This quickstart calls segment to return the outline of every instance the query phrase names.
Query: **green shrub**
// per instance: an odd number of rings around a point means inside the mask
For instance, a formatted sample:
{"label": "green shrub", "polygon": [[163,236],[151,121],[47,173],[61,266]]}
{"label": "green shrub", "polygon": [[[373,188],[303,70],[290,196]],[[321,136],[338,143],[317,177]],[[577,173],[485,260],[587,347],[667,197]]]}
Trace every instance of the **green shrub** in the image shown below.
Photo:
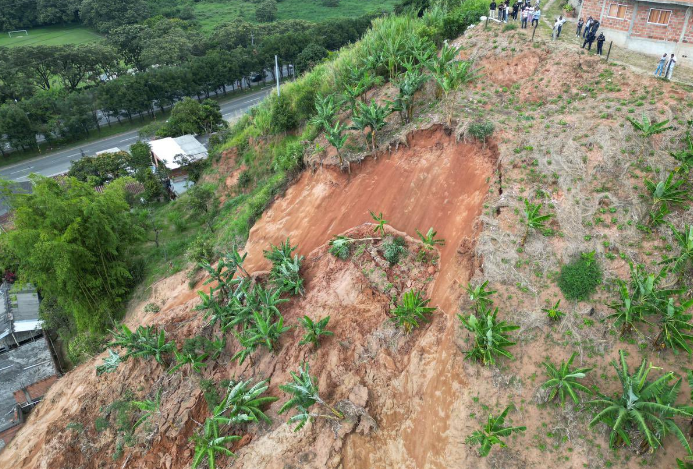
{"label": "green shrub", "polygon": [[494,130],[494,124],[489,120],[481,122],[474,122],[469,125],[468,133],[478,141],[484,142],[493,134]]}
{"label": "green shrub", "polygon": [[383,255],[388,262],[393,265],[399,262],[401,256],[407,253],[405,245],[405,241],[403,237],[397,236],[398,237],[390,238],[386,239],[383,244]]}
{"label": "green shrub", "polygon": [[597,261],[592,259],[581,257],[575,259],[561,268],[560,274],[558,280],[558,285],[565,297],[570,300],[576,300],[581,301],[586,299],[593,294],[596,289],[602,282],[602,270]]}
{"label": "green shrub", "polygon": [[272,100],[271,114],[270,112],[272,130],[277,133],[285,132],[294,129],[297,125],[297,120],[289,98],[285,93],[284,93]]}
{"label": "green shrub", "polygon": [[89,358],[101,352],[103,343],[103,337],[99,335],[87,332],[83,332],[78,334],[73,338],[70,341],[67,352],[68,358],[74,365],[76,365]]}
{"label": "green shrub", "polygon": [[509,23],[504,26],[502,30],[504,32],[515,30],[518,28],[517,24]]}
{"label": "green shrub", "polygon": [[304,148],[300,141],[294,141],[287,144],[282,148],[278,149],[274,157],[275,168],[288,172],[300,169],[303,165],[303,156]]}

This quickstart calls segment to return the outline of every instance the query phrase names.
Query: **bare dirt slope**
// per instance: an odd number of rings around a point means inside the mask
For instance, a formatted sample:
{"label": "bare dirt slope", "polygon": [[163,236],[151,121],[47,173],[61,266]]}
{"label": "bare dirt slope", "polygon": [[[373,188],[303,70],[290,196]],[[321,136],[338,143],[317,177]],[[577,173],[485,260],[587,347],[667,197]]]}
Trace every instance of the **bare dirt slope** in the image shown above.
{"label": "bare dirt slope", "polygon": [[[678,148],[693,101],[688,91],[576,53],[570,45],[537,41],[533,47],[525,31],[474,31],[456,41],[484,68],[480,80],[454,97],[454,130],[430,125],[445,119],[428,107],[433,98],[425,91],[420,98],[417,123],[401,131],[394,121],[388,130],[393,151],[351,166],[351,176],[329,165],[304,173],[255,225],[246,246],[251,270],[267,270],[261,251],[290,237],[306,257],[302,274],[306,279],[306,294],[287,303],[281,311],[290,325],[306,313],[314,317],[331,316],[330,329],[336,333],[316,352],[301,344],[297,329],[285,334],[275,354],[259,352],[240,367],[229,359],[238,348],[231,337],[221,358],[199,376],[185,372],[168,375],[157,363],[129,361],[112,374],[96,377],[93,369],[99,358],[72,371],[55,385],[10,446],[0,453],[0,467],[55,468],[188,467],[192,456],[191,435],[208,414],[199,379],[270,379],[269,393],[283,399],[268,408],[273,425],[254,425],[242,430],[243,439],[234,446],[238,459],[220,460],[219,467],[268,468],[637,468],[645,465],[672,469],[685,452],[670,435],[657,453],[640,455],[629,449],[610,450],[605,426],[587,427],[592,413],[585,406],[547,404],[539,386],[545,380],[542,360],[558,361],[578,352],[578,364],[595,368],[585,381],[609,393],[618,388],[609,361],[625,348],[632,364],[647,355],[655,365],[684,375],[689,362],[666,351],[653,351],[650,345],[657,329],[644,330],[641,336],[619,340],[607,318],[615,279],[628,277],[627,260],[653,265],[674,245],[668,227],[650,233],[637,227],[646,222],[647,202],[642,186],[643,178],[658,179],[676,166],[668,151]],[[489,279],[502,318],[520,326],[511,351],[516,357],[489,368],[464,360],[469,334],[460,330],[456,314],[469,312],[462,288],[470,277],[475,284]],[[322,420],[295,434],[276,413],[285,396],[278,388],[304,359],[309,362],[326,400],[342,408],[349,418],[339,427]],[[198,301],[181,274],[156,284],[151,295],[164,306],[158,315],[145,315],[140,304],[130,316],[129,324],[157,323],[180,345],[186,337],[215,333],[193,309]],[[107,407],[129,390],[138,400],[152,395],[162,388],[162,413],[153,417],[149,430],[136,432],[136,441],[114,460],[117,437],[113,428],[97,430],[95,422]],[[344,262],[327,253],[326,243],[335,233],[367,238],[372,232],[368,210],[382,212],[391,225],[390,234],[406,234],[408,257],[392,268],[383,260],[380,241],[370,242]],[[589,302],[568,302],[554,282],[561,265],[580,253],[595,250],[607,283]],[[484,460],[463,440],[486,422],[487,415],[513,403],[512,424],[527,426],[527,432],[507,439],[508,448],[496,449]],[[423,289],[440,309],[429,324],[405,337],[388,319],[393,298],[410,289]],[[524,198],[543,202],[545,210],[553,214],[551,237],[531,232],[524,247],[520,216]],[[644,112],[656,119],[672,119],[675,128],[645,141],[624,119]],[[431,225],[447,242],[435,263],[421,261],[415,229],[426,231]],[[488,119],[496,125],[492,140],[485,146],[469,138],[469,123]],[[541,309],[560,300],[567,317],[550,323]],[[693,222],[693,210],[677,210],[666,219],[678,227]]]}

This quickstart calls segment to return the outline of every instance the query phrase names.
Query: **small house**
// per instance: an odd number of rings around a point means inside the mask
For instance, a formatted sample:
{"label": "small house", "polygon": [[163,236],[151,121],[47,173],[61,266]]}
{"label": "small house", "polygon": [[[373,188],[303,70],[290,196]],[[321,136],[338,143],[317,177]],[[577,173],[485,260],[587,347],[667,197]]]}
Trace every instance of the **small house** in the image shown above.
{"label": "small house", "polygon": [[165,166],[171,173],[170,178],[172,189],[176,194],[181,194],[189,187],[187,166],[191,163],[209,158],[208,157],[208,152],[204,145],[197,140],[193,135],[185,135],[180,137],[159,139],[148,142],[151,149],[153,163],[155,167]]}
{"label": "small house", "polygon": [[650,1],[630,0],[583,0],[578,15],[586,20],[589,16],[600,21],[600,32],[604,33],[608,41],[613,41],[616,45],[647,54],[658,55],[675,53],[679,60],[693,53],[693,20],[691,16],[693,9],[693,0],[654,0]]}

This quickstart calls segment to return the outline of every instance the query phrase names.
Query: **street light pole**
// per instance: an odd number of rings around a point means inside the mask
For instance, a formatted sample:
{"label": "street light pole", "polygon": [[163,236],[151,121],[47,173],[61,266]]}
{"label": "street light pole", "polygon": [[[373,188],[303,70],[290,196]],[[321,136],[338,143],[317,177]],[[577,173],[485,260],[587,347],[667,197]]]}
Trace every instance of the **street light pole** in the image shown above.
{"label": "street light pole", "polygon": [[277,94],[279,97],[280,93],[280,86],[279,75],[278,58],[276,54],[275,56],[275,73],[277,88]]}

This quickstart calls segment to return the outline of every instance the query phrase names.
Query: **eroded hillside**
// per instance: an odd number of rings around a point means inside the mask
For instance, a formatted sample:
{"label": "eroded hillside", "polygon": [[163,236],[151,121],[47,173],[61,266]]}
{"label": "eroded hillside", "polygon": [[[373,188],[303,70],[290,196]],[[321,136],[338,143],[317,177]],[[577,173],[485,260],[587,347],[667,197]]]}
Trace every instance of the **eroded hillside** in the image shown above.
{"label": "eroded hillside", "polygon": [[[477,28],[456,41],[481,72],[478,80],[450,96],[443,109],[433,106],[435,90],[429,85],[417,94],[414,122],[404,125],[394,116],[380,135],[381,152],[354,154],[349,173],[339,168],[334,151],[315,160],[257,221],[246,244],[246,269],[261,283],[269,266],[261,251],[288,238],[306,258],[301,271],[306,291],[280,307],[286,323],[294,326],[302,316],[329,317],[333,336],[324,339],[319,350],[299,343],[303,334],[296,327],[282,336],[274,353],[259,351],[241,365],[230,359],[240,348],[230,333],[222,355],[198,374],[186,370],[172,375],[153,360],[128,360],[112,373],[96,376],[94,370],[105,354],[75,369],[55,384],[11,445],[0,454],[0,467],[60,468],[144,467],[189,468],[194,453],[190,438],[210,412],[200,382],[241,379],[270,380],[267,394],[281,398],[265,410],[272,422],[231,428],[243,438],[230,446],[237,458],[218,458],[217,467],[268,468],[425,468],[640,467],[643,463],[667,469],[686,454],[673,435],[663,435],[663,448],[649,455],[628,449],[610,450],[606,425],[588,426],[592,413],[585,405],[545,403],[543,360],[562,361],[576,352],[576,365],[595,368],[584,380],[608,394],[619,389],[609,362],[626,349],[632,367],[645,355],[657,366],[685,376],[689,356],[651,347],[659,330],[654,327],[620,338],[606,305],[617,300],[616,279],[629,279],[629,260],[654,270],[663,253],[678,251],[668,225],[647,229],[649,205],[643,179],[660,179],[679,165],[668,153],[680,148],[691,105],[689,91],[577,53],[567,45],[538,41],[532,46],[525,31],[485,32]],[[218,326],[207,325],[183,273],[156,283],[149,299],[133,307],[126,324],[159,324],[179,346],[189,337],[219,335]],[[514,357],[486,367],[465,358],[471,335],[461,327],[457,314],[468,315],[472,307],[463,287],[488,280],[501,318],[521,327],[511,335],[517,344],[509,348]],[[347,415],[343,422],[319,419],[295,434],[278,411],[287,396],[278,388],[306,360],[325,400]],[[591,252],[603,268],[604,284],[588,301],[567,301],[555,283],[560,267],[578,255]],[[388,235],[405,235],[407,255],[392,267],[383,257],[382,240],[363,241],[344,261],[327,252],[333,235],[344,234],[356,239],[374,237],[369,210],[385,214]],[[527,426],[527,430],[506,439],[508,445],[483,458],[464,439],[510,403],[512,424]],[[430,322],[406,335],[390,321],[393,302],[408,290],[423,290],[437,309]],[[152,398],[160,388],[162,406],[129,442],[121,441],[115,427],[119,398]],[[545,233],[524,230],[522,220],[525,199],[543,204],[543,211],[553,214]],[[646,139],[625,120],[643,113],[659,120],[670,119],[675,128]],[[432,226],[447,243],[428,252],[415,234]],[[471,137],[470,123],[492,121],[496,130],[486,143]],[[693,211],[678,207],[665,219],[679,229],[693,221]],[[559,301],[565,317],[551,322],[544,310]],[[219,175],[231,191],[239,178],[229,170]],[[152,300],[163,305],[158,314],[144,313],[144,305]],[[349,141],[365,149],[364,136],[352,131]],[[231,151],[220,168],[240,165]],[[381,99],[393,90],[388,87],[371,93]],[[689,388],[684,384],[679,403],[685,403]],[[447,110],[452,108],[452,125],[447,126]]]}

